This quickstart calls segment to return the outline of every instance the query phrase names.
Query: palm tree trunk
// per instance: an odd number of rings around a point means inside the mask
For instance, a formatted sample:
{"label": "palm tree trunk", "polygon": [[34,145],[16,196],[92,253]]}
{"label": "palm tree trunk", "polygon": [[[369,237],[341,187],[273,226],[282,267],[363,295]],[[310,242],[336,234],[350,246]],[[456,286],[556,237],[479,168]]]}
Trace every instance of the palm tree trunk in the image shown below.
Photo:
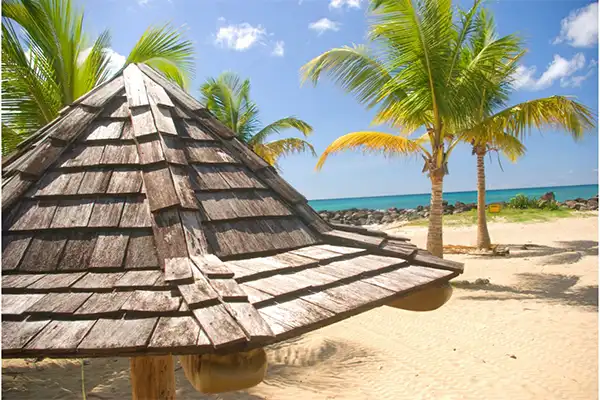
{"label": "palm tree trunk", "polygon": [[442,226],[443,206],[442,202],[443,180],[443,173],[438,173],[442,171],[435,171],[430,174],[431,184],[432,185],[431,194],[430,210],[427,243],[427,250],[432,254],[438,257],[443,257],[443,241]]}
{"label": "palm tree trunk", "polygon": [[478,194],[477,209],[477,249],[491,249],[491,241],[487,226],[486,216],[485,183],[485,173],[484,158],[487,150],[482,146],[478,146],[474,149],[477,159],[477,190]]}

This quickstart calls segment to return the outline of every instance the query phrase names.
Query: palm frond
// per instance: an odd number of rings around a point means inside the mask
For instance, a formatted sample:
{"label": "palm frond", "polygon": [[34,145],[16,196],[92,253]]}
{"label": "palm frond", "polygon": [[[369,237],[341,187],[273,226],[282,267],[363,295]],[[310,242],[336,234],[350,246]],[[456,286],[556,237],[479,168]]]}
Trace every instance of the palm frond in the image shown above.
{"label": "palm frond", "polygon": [[268,163],[272,166],[275,166],[278,170],[279,168],[277,163],[279,158],[295,153],[310,152],[315,158],[317,155],[312,145],[308,142],[299,138],[287,138],[265,143],[257,143],[252,146],[253,150]]}
{"label": "palm frond", "polygon": [[366,153],[376,153],[388,155],[407,155],[419,152],[421,149],[420,138],[416,141],[403,136],[398,136],[387,133],[372,131],[363,131],[350,133],[340,137],[330,144],[319,158],[316,167],[317,171],[321,169],[329,155],[343,151],[359,149]]}
{"label": "palm frond", "polygon": [[282,130],[289,129],[295,129],[302,133],[306,137],[312,133],[312,127],[306,122],[294,117],[287,117],[278,120],[266,126],[250,138],[248,144],[252,145],[264,143],[268,136],[272,134],[279,134]]}

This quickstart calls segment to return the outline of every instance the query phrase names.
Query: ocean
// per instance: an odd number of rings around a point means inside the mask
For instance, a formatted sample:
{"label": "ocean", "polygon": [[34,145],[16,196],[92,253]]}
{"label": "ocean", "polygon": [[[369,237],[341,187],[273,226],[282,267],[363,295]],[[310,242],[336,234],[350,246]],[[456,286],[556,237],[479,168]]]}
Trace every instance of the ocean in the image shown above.
{"label": "ocean", "polygon": [[[393,195],[388,196],[329,199],[310,200],[309,204],[317,211],[325,210],[332,211],[344,210],[353,208],[364,209],[387,209],[393,207],[407,209],[414,208],[420,205],[424,206],[430,204],[430,194],[425,194]],[[530,197],[539,197],[548,192],[554,192],[557,200],[562,201],[578,198],[590,198],[598,195],[598,185],[580,185],[576,186],[565,186],[490,190],[486,191],[486,203],[492,203],[496,202],[507,201],[518,194],[523,194]],[[453,205],[457,200],[464,203],[474,203],[477,199],[477,195],[476,191],[468,191],[464,192],[444,192],[444,200]]]}

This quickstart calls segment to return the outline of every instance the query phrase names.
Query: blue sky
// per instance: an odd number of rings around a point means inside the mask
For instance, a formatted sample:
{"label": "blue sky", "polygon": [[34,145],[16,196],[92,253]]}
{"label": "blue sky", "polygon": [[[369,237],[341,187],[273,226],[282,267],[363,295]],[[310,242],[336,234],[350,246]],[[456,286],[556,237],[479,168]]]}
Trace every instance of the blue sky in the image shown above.
{"label": "blue sky", "polygon": [[[251,79],[253,99],[259,104],[263,124],[293,114],[313,125],[314,132],[310,139],[319,154],[336,138],[348,132],[368,129],[373,114],[367,111],[352,97],[324,78],[317,87],[300,85],[299,68],[307,62],[330,48],[365,42],[368,21],[365,0],[216,0],[79,0],[85,10],[87,31],[94,35],[105,29],[111,30],[114,61],[118,65],[149,25],[169,22],[178,27],[184,26],[186,37],[194,42],[196,53],[196,69],[191,91],[196,97],[201,82],[228,69]],[[598,4],[587,1],[564,0],[489,1],[486,6],[494,12],[500,34],[518,33],[525,39],[528,50],[518,74],[518,88],[511,97],[510,104],[556,94],[573,96],[596,111],[598,107],[597,41],[598,31]],[[283,176],[309,199],[420,193],[429,192],[429,179],[421,173],[422,163],[416,158],[403,159],[351,153],[332,156],[319,173],[314,170],[316,159],[308,155],[294,155],[282,161]],[[598,183],[598,138],[594,133],[577,143],[561,131],[536,132],[526,140],[527,155],[514,165],[503,159],[503,172],[499,167],[495,156],[487,162],[488,189]],[[453,153],[450,162],[450,174],[445,181],[445,191],[475,190],[475,160],[466,145]]]}

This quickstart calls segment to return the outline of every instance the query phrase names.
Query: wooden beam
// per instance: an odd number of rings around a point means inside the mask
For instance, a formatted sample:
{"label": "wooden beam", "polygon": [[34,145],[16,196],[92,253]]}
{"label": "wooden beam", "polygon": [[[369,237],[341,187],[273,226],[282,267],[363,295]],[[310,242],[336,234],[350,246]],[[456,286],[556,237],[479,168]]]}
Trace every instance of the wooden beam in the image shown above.
{"label": "wooden beam", "polygon": [[166,356],[142,357],[144,356],[130,358],[131,381],[132,393],[132,400],[145,400],[149,399],[156,400],[174,400],[176,391],[174,368],[174,362],[171,354]]}

